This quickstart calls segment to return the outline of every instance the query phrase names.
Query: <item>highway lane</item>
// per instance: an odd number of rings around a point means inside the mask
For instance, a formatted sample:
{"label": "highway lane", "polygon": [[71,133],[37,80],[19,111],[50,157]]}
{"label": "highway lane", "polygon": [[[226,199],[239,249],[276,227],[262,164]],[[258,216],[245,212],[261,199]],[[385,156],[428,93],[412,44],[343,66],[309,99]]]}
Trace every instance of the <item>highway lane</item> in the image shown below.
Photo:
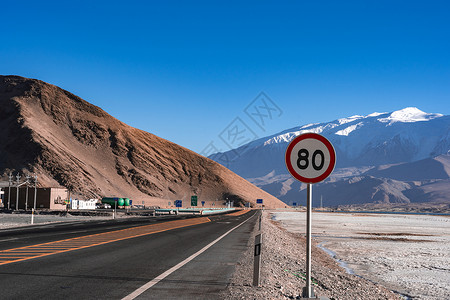
{"label": "highway lane", "polygon": [[227,285],[235,264],[247,244],[256,219],[253,211],[240,216],[231,216],[223,215],[210,217],[211,222],[160,232],[101,245],[0,266],[0,286],[2,290],[2,298],[13,299],[121,299],[201,249],[205,246],[248,218],[251,219],[232,232],[203,253],[142,294],[136,299],[219,299],[218,295]]}
{"label": "highway lane", "polygon": [[38,243],[42,243],[69,238],[99,233],[152,224],[180,219],[194,217],[188,215],[180,217],[165,215],[167,216],[149,217],[133,217],[104,220],[76,221],[38,225],[6,229],[0,230],[0,250],[30,245]]}

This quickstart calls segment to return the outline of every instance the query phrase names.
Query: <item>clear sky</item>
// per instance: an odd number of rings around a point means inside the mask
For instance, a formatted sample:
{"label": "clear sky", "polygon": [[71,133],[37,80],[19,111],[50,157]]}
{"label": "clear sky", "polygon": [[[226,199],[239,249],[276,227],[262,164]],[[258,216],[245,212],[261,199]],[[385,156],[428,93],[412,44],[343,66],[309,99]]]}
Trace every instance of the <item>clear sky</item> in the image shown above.
{"label": "clear sky", "polygon": [[[0,42],[0,74],[11,74],[40,79],[59,86],[102,108],[115,117],[130,125],[153,133],[200,153],[212,140],[220,150],[228,150],[222,139],[226,128],[242,122],[257,138],[302,124],[328,121],[357,114],[364,115],[374,112],[394,111],[409,106],[415,106],[426,112],[450,114],[450,1],[444,1],[156,1],[131,1],[2,1],[0,8],[1,31]],[[263,91],[277,107],[261,127],[244,110]]]}

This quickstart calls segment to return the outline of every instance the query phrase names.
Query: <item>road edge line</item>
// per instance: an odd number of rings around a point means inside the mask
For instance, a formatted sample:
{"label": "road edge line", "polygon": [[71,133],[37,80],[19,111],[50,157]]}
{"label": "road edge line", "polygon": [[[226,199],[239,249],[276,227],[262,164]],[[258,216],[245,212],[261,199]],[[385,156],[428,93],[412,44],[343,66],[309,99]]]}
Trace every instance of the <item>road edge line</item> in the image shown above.
{"label": "road edge line", "polygon": [[226,232],[215,240],[211,242],[198,251],[179,263],[140,287],[128,295],[121,299],[123,300],[132,300],[139,296],[146,291],[174,272],[182,267],[197,257],[230,233],[245,223],[252,218],[255,214],[244,221]]}

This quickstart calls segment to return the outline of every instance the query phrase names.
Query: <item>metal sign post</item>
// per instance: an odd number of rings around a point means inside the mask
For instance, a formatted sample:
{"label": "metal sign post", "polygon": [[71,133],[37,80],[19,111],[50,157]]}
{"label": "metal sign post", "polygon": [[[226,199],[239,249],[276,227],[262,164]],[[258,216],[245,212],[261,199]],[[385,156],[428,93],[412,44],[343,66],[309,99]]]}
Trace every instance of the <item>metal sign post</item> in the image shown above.
{"label": "metal sign post", "polygon": [[306,286],[304,292],[303,290],[303,295],[309,298],[314,296],[313,292],[311,289],[311,227],[312,219],[311,221],[312,207],[312,184],[307,183],[307,213],[306,236]]}
{"label": "metal sign post", "polygon": [[257,199],[256,202],[257,204],[261,204],[261,209],[263,209],[263,199]]}
{"label": "metal sign post", "polygon": [[311,284],[311,236],[312,222],[311,218],[312,212],[312,184],[322,181],[330,175],[334,168],[336,160],[334,148],[330,142],[322,136],[314,133],[307,133],[296,137],[290,143],[286,151],[285,158],[285,162],[288,170],[295,179],[307,184],[307,199],[306,230],[306,286],[303,290],[302,297],[309,299],[315,296]]}

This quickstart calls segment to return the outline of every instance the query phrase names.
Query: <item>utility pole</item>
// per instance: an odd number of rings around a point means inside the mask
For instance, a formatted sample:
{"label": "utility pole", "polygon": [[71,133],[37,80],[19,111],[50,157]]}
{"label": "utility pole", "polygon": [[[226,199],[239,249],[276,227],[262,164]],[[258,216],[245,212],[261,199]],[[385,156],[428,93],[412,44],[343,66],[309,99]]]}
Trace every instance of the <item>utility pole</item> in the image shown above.
{"label": "utility pole", "polygon": [[37,191],[37,187],[36,189],[37,183],[37,176],[38,175],[34,174],[34,205],[33,207],[35,211],[36,209],[36,205]]}
{"label": "utility pole", "polygon": [[10,208],[10,202],[11,188],[13,176],[11,172],[9,174],[9,185],[8,200],[8,211]]}
{"label": "utility pole", "polygon": [[21,177],[19,173],[16,175],[17,181],[17,186],[16,191],[17,189],[16,198],[16,205],[15,210],[16,210],[20,209],[18,208],[19,198],[19,191],[20,179]]}
{"label": "utility pole", "polygon": [[27,173],[26,178],[26,196],[25,207],[25,211],[27,211],[28,207],[28,189],[30,176]]}

